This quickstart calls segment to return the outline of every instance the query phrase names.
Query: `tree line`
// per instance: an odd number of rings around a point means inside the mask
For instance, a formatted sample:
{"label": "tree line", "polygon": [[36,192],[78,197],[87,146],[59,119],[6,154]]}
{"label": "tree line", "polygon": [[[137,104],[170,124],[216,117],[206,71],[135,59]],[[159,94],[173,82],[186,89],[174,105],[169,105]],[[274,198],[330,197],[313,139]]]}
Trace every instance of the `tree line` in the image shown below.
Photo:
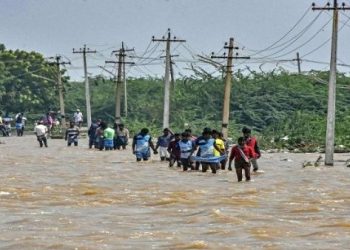
{"label": "tree line", "polygon": [[[249,74],[239,71],[234,74],[231,97],[229,135],[236,139],[242,126],[250,126],[259,136],[263,147],[269,147],[297,149],[304,151],[322,151],[325,139],[327,103],[327,82],[329,71],[312,71],[306,74],[297,74],[286,71],[281,67],[270,72],[258,72],[250,70]],[[48,63],[40,53],[32,52],[6,50],[5,46],[0,45],[0,111],[13,113],[25,112],[30,121],[36,119],[38,115],[50,110],[59,110],[58,91],[55,81],[57,74],[55,66]],[[189,126],[195,133],[199,133],[203,127],[210,127],[220,129],[221,124],[224,83],[222,77],[194,73],[191,77],[184,77],[177,79],[171,89],[170,118],[171,127],[175,131],[181,131]],[[163,79],[149,77],[145,78],[127,78],[128,117],[122,116],[122,122],[126,124],[133,134],[143,127],[149,127],[155,136],[161,131],[163,111]],[[345,151],[350,149],[350,77],[343,73],[338,73],[337,78],[336,149]],[[115,113],[114,80],[101,75],[90,78],[92,118],[100,118],[112,123]],[[64,89],[66,112],[69,117],[78,107],[84,112],[85,106],[84,83],[71,81],[64,76]]]}

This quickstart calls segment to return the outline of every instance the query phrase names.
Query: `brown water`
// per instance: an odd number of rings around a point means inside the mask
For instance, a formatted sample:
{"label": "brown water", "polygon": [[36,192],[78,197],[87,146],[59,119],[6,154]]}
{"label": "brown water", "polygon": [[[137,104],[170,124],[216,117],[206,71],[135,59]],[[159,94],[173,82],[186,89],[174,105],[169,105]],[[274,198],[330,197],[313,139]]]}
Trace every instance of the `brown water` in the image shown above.
{"label": "brown water", "polygon": [[5,144],[0,144],[0,249],[350,249],[350,169],[345,167],[344,160],[350,158],[350,154],[335,155],[336,167],[301,168],[301,163],[307,159],[315,161],[318,154],[265,154],[260,161],[260,166],[266,173],[253,176],[253,181],[249,183],[237,183],[234,172],[221,171],[217,174],[194,172],[184,173],[178,169],[169,169],[166,164],[160,163],[157,155],[148,163],[136,163],[131,151],[105,151],[101,152],[88,149],[86,139],[81,140],[78,148],[67,148],[63,140],[49,140],[49,148],[39,148],[34,136],[0,138]]}

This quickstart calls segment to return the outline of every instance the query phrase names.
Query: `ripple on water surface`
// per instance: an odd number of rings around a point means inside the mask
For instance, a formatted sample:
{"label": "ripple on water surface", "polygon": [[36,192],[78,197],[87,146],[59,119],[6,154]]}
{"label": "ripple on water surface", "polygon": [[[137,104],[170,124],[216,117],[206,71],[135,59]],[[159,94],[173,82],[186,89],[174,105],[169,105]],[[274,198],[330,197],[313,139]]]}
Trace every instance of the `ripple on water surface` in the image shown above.
{"label": "ripple on water surface", "polygon": [[[21,138],[6,138],[6,144],[1,144],[0,221],[0,248],[5,249],[205,249],[295,249],[301,246],[305,249],[346,249],[350,244],[350,222],[348,218],[350,180],[350,170],[339,164],[330,170],[324,167],[304,169],[300,168],[303,161],[317,158],[318,154],[265,154],[259,161],[265,173],[253,176],[253,182],[236,183],[235,172],[220,171],[216,174],[196,172],[184,172],[176,168],[169,168],[166,163],[160,163],[157,155],[149,162],[135,163],[134,155],[129,151],[97,151],[87,149],[87,140],[81,140],[79,147],[67,148],[64,140],[49,140],[49,148],[39,148],[34,136],[25,136]],[[350,158],[346,153],[335,157],[343,159]],[[285,158],[292,161],[280,161]]]}

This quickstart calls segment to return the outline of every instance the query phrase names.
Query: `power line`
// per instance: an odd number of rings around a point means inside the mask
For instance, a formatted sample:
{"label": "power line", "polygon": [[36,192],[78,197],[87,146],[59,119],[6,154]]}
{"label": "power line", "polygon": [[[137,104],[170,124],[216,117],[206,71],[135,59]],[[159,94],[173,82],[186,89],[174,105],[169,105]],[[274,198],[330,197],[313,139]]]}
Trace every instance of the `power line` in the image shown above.
{"label": "power line", "polygon": [[[148,57],[151,57],[155,52],[159,46],[160,44],[160,42],[156,43],[148,53],[147,52]],[[146,60],[142,60],[142,59],[138,61],[135,63],[140,63],[145,61]],[[147,54],[145,54],[141,57],[143,57]]]}
{"label": "power line", "polygon": [[[304,54],[304,57],[308,56],[313,53],[317,51],[327,44],[331,39],[331,37],[329,38],[314,49]],[[339,32],[342,31],[346,24],[347,25],[349,23],[350,19],[350,16],[349,19],[344,23],[343,24],[339,30]]]}
{"label": "power line", "polygon": [[[320,61],[306,59],[302,59],[302,61],[308,62],[312,63],[325,65],[329,65],[329,63]],[[345,63],[337,63],[337,66],[348,67],[350,67],[350,65]],[[338,60],[340,60],[339,57]]]}
{"label": "power line", "polygon": [[161,60],[161,58],[157,57],[159,58],[155,57],[145,57],[134,55],[136,56],[128,56],[129,58],[144,59],[159,60]]}
{"label": "power line", "polygon": [[308,13],[310,10],[308,7],[305,12],[303,14],[293,26],[279,39],[273,43],[269,46],[261,50],[259,50],[254,54],[250,55],[252,56],[256,56],[254,55],[260,54],[268,50],[274,49],[273,47],[281,41],[286,37],[298,26]]}
{"label": "power line", "polygon": [[[270,57],[275,55],[287,49],[296,42],[309,30],[319,17],[321,15],[321,12],[313,19],[309,25],[308,25],[293,38],[290,40],[286,42],[281,44],[281,45],[275,47],[274,49],[277,48],[281,47],[283,48],[280,49],[278,50],[277,51],[270,54],[265,57]],[[328,20],[327,24],[329,22]],[[285,46],[283,47],[282,46]]]}
{"label": "power line", "polygon": [[332,19],[329,19],[327,23],[326,23],[315,33],[307,40],[303,43],[297,47],[283,54],[276,57],[271,57],[274,58],[280,58],[289,54],[298,50],[306,45],[311,41],[324,30],[325,27],[329,24]]}

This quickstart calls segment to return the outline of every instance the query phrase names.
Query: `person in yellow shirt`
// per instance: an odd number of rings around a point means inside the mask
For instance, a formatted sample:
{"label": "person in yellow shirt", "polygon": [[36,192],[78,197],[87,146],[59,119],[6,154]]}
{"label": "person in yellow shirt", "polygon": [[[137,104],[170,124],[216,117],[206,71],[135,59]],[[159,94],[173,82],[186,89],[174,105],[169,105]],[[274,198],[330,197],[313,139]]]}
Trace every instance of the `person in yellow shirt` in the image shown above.
{"label": "person in yellow shirt", "polygon": [[221,169],[224,170],[225,170],[226,165],[228,158],[229,149],[229,145],[227,141],[224,137],[222,132],[219,132],[218,135],[218,139],[221,139],[223,141],[224,147],[223,145],[224,153],[222,154],[226,155],[226,158],[224,159],[220,162],[221,166]]}
{"label": "person in yellow shirt", "polygon": [[[215,143],[218,149],[214,148],[214,156],[220,156],[225,155],[226,150],[225,149],[225,145],[224,140],[221,139],[219,135],[220,133],[218,131],[214,130],[212,130],[212,136],[215,140]],[[219,169],[221,165],[221,169],[225,169],[226,161],[226,159],[223,159],[218,165],[218,167]]]}

